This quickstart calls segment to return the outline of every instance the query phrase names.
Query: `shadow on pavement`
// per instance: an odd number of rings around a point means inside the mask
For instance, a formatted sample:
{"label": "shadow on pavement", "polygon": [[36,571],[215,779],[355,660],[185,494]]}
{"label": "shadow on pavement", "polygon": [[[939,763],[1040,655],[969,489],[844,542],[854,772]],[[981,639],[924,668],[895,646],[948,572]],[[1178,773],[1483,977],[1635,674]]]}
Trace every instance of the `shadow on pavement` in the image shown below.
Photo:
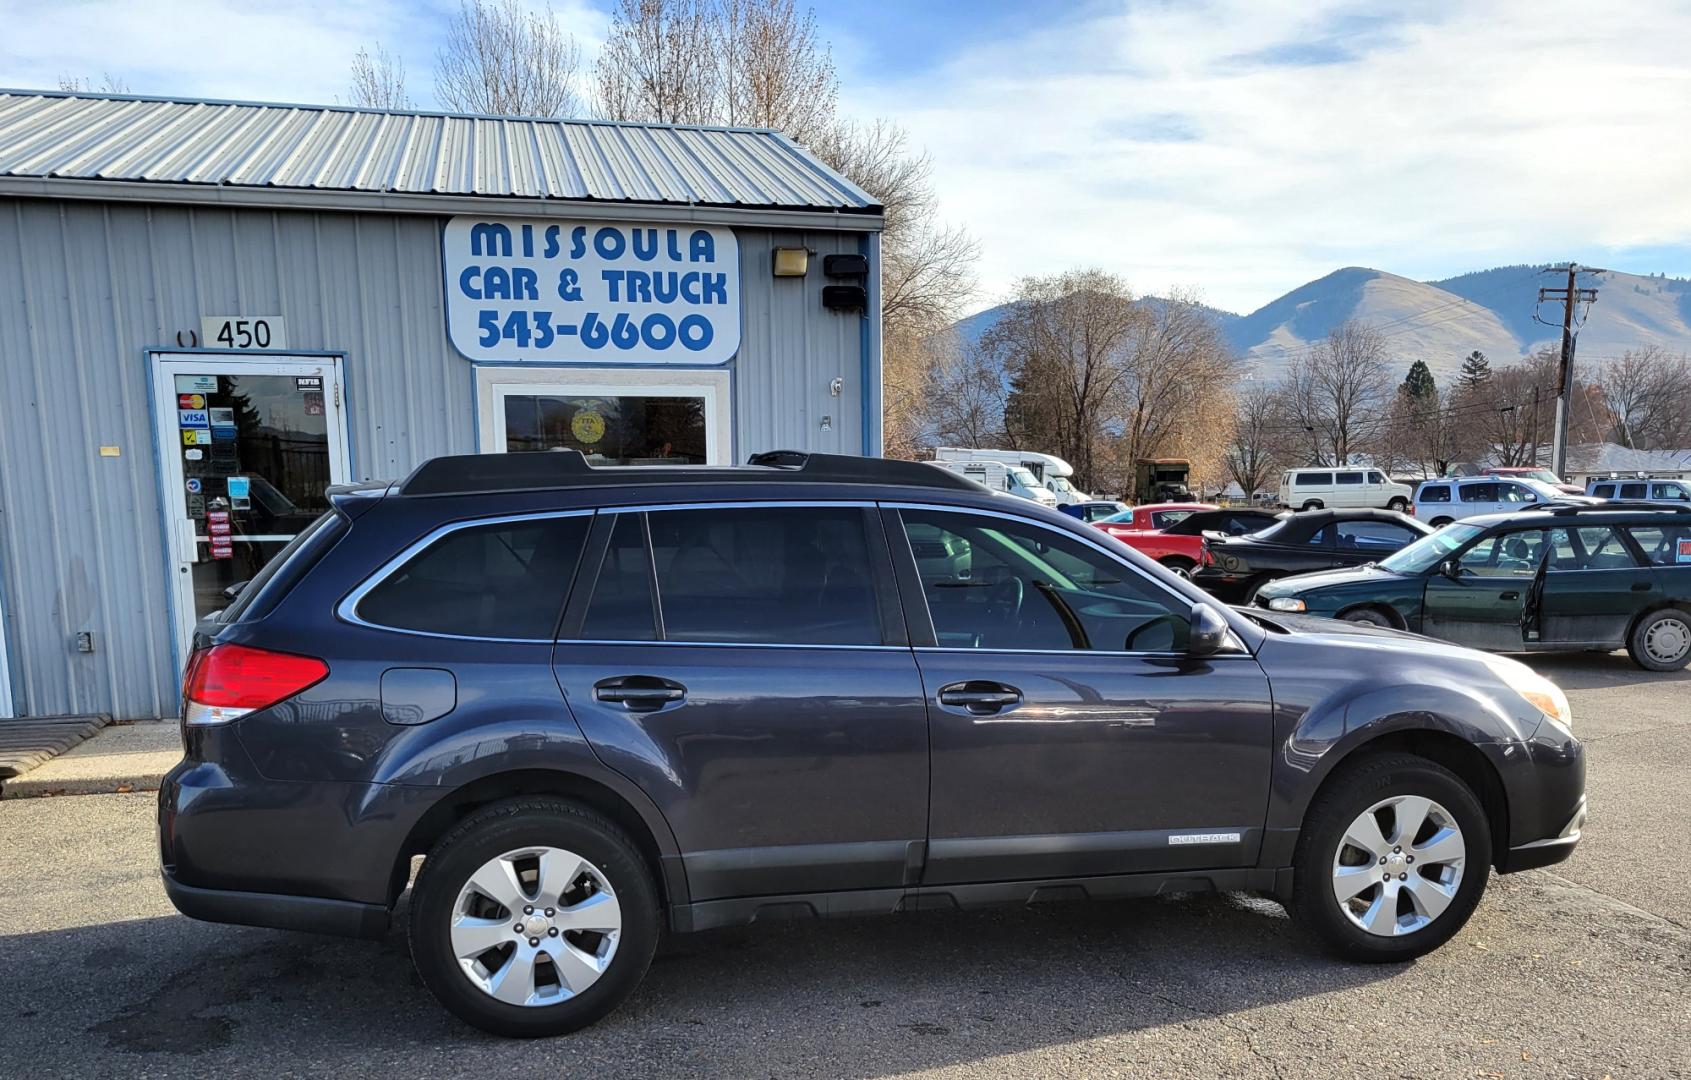
{"label": "shadow on pavement", "polygon": [[159,918],[0,938],[7,978],[0,992],[0,1052],[42,1074],[108,1070],[266,1072],[284,1062],[304,1071],[466,1073],[536,1064],[539,1057],[626,1075],[763,1074],[886,1075],[1218,1016],[1387,979],[1402,968],[1347,965],[1317,952],[1272,903],[1233,896],[1202,895],[958,914],[761,925],[669,939],[636,997],[600,1025],[566,1038],[528,1044],[495,1039],[462,1026],[437,1006],[415,977],[401,932],[378,942],[357,942]]}
{"label": "shadow on pavement", "polygon": [[1608,653],[1577,653],[1531,654],[1516,657],[1566,690],[1603,689],[1623,684],[1691,682],[1691,671],[1655,672],[1638,667],[1625,652]]}

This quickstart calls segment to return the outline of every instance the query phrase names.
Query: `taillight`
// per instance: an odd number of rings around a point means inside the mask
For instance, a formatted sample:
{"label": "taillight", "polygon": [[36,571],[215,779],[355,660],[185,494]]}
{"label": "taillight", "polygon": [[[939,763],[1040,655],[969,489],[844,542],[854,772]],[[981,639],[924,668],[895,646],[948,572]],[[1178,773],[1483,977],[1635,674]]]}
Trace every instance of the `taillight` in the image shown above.
{"label": "taillight", "polygon": [[251,712],[277,704],[319,682],[330,673],[327,664],[321,659],[233,644],[224,644],[197,651],[190,659],[184,678],[184,723],[191,725],[210,725],[230,722]]}
{"label": "taillight", "polygon": [[1209,544],[1207,540],[1200,540],[1200,551],[1199,564],[1202,566],[1210,566],[1214,565],[1214,559]]}

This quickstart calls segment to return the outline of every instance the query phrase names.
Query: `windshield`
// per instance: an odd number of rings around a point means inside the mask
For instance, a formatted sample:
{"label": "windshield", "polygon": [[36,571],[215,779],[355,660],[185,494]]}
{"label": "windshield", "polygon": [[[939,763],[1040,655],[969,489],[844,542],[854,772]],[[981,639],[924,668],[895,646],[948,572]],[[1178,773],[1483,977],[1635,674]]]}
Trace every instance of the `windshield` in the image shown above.
{"label": "windshield", "polygon": [[1380,566],[1397,574],[1421,574],[1431,569],[1484,530],[1480,525],[1452,524],[1435,533],[1421,538],[1380,561]]}
{"label": "windshield", "polygon": [[1056,492],[1063,493],[1071,492],[1073,489],[1065,478],[1060,476],[1051,476],[1047,482],[1047,487]]}
{"label": "windshield", "polygon": [[1030,470],[1020,466],[1008,469],[1016,482],[1025,487],[1030,488],[1040,487],[1039,483]]}

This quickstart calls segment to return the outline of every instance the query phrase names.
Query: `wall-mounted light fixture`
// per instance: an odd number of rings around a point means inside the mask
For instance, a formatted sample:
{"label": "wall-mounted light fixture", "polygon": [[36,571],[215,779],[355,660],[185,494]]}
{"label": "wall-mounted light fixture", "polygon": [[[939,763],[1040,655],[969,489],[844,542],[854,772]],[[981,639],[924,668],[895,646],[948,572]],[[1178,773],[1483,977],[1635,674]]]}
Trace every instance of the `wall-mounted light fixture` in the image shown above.
{"label": "wall-mounted light fixture", "polygon": [[807,274],[809,250],[805,248],[778,247],[773,250],[773,277],[803,277]]}

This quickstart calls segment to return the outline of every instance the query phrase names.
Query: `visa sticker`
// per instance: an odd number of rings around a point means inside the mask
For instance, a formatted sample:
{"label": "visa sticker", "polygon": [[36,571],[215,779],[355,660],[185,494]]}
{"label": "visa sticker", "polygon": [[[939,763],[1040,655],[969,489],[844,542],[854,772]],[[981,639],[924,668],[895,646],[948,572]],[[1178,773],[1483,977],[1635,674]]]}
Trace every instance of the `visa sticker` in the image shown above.
{"label": "visa sticker", "polygon": [[179,426],[185,428],[210,427],[210,422],[207,412],[202,409],[179,409]]}

